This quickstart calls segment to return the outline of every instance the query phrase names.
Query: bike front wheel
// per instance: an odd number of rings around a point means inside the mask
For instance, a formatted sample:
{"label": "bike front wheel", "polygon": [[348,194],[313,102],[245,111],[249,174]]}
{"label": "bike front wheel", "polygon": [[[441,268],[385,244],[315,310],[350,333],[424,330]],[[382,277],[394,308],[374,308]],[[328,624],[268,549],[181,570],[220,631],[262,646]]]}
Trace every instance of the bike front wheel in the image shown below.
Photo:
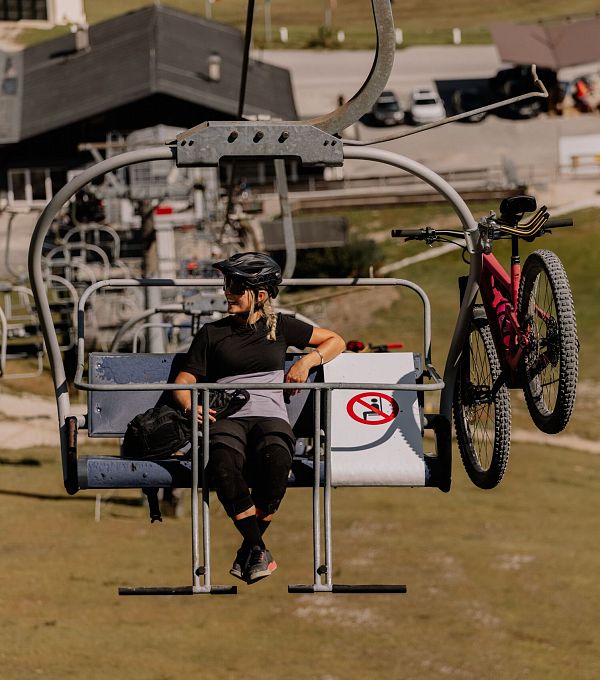
{"label": "bike front wheel", "polygon": [[490,489],[498,485],[504,474],[508,461],[510,448],[511,415],[510,394],[503,376],[487,320],[482,308],[476,307],[466,343],[461,356],[454,393],[453,412],[458,445],[464,467],[469,477],[476,486],[483,489]]}
{"label": "bike front wheel", "polygon": [[536,426],[545,433],[554,434],[563,430],[569,421],[574,407],[578,376],[578,343],[574,305],[569,282],[560,259],[549,250],[537,250],[529,255],[524,265],[520,284],[518,311],[520,323],[525,332],[527,343],[520,365],[524,394],[529,412]]}

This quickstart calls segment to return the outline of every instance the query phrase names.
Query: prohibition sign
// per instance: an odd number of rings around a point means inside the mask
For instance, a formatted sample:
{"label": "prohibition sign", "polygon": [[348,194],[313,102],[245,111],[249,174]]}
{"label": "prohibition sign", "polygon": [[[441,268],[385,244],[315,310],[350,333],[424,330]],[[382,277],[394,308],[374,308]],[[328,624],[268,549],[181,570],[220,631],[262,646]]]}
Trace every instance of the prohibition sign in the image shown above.
{"label": "prohibition sign", "polygon": [[[369,392],[356,395],[350,399],[347,405],[347,411],[349,416],[354,420],[361,424],[370,425],[382,425],[390,422],[397,416],[399,409],[397,402],[390,396],[386,394],[377,392]],[[386,406],[392,410],[389,414],[384,411],[384,402],[386,402]]]}

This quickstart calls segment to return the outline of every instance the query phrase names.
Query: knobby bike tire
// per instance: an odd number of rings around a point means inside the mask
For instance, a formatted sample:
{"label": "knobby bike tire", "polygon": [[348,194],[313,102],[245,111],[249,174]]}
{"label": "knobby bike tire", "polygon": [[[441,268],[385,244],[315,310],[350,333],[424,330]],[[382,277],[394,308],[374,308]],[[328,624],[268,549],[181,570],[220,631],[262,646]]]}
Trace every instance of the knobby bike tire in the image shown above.
{"label": "knobby bike tire", "polygon": [[508,461],[510,449],[511,415],[510,394],[503,375],[485,313],[481,307],[476,306],[463,353],[460,360],[454,394],[453,413],[458,446],[463,464],[470,479],[478,488],[491,489],[498,485],[504,475]]}
{"label": "knobby bike tire", "polygon": [[573,299],[568,279],[560,259],[552,251],[538,250],[531,253],[524,264],[519,292],[518,311],[520,324],[527,334],[530,343],[524,352],[520,367],[524,394],[529,412],[535,425],[542,431],[549,434],[561,432],[569,422],[575,403],[578,375],[578,357],[579,345]]}

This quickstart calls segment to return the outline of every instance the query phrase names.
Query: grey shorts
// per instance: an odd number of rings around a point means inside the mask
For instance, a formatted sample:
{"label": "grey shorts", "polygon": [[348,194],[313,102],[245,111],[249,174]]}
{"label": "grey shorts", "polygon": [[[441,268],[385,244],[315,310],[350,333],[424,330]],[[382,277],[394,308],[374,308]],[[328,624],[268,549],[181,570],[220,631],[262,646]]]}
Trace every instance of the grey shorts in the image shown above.
{"label": "grey shorts", "polygon": [[276,444],[288,449],[292,458],[295,447],[295,437],[289,423],[281,418],[269,417],[253,417],[234,418],[230,417],[210,424],[209,439],[211,446],[220,444],[232,448],[245,456],[248,453],[257,452],[266,446]]}

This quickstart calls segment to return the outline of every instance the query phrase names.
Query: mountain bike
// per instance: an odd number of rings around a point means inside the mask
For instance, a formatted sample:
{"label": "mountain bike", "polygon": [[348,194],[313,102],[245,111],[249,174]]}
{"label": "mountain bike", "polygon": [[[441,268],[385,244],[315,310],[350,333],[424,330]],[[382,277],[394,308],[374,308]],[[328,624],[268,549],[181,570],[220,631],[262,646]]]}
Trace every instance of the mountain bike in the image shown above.
{"label": "mountain bike", "polygon": [[[559,257],[551,251],[542,249],[531,252],[521,270],[519,247],[520,239],[531,242],[555,229],[574,225],[572,219],[550,219],[545,205],[538,209],[534,196],[516,196],[502,200],[499,217],[493,212],[478,222],[482,263],[479,281],[480,303],[474,305],[468,335],[460,358],[453,399],[453,412],[457,441],[463,463],[470,478],[480,488],[494,488],[503,477],[509,458],[511,425],[510,388],[522,389],[532,421],[543,432],[553,434],[562,431],[570,420],[576,397],[579,346],[573,300],[568,278]],[[391,236],[424,241],[428,244],[464,237],[462,230],[394,229]],[[492,253],[493,242],[500,239],[511,239],[510,275]],[[459,279],[462,299],[467,277]],[[533,213],[527,220],[523,219],[526,213]]]}

